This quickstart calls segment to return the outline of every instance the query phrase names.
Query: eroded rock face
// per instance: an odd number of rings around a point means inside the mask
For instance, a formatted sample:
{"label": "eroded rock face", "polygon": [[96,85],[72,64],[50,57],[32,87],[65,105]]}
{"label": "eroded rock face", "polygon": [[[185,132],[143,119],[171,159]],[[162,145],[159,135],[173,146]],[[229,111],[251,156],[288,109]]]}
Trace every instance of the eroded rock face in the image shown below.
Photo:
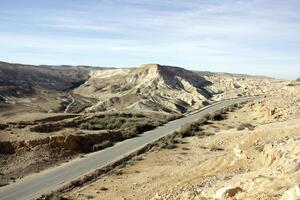
{"label": "eroded rock face", "polygon": [[101,143],[105,141],[116,141],[122,138],[122,134],[118,131],[108,131],[110,132],[105,132],[98,134],[93,134],[75,135],[69,134],[71,135],[63,135],[51,136],[43,138],[35,139],[36,140],[16,141],[13,142],[9,141],[0,141],[0,154],[13,154],[21,148],[26,148],[31,150],[38,146],[43,146],[47,145],[51,148],[56,148],[60,149],[71,150],[79,152],[89,152],[93,150],[93,145]]}
{"label": "eroded rock face", "polygon": [[98,98],[99,102],[88,110],[92,111],[120,109],[151,110],[167,112],[176,112],[183,113],[192,109],[196,109],[202,107],[205,101],[213,95],[205,88],[212,83],[193,72],[178,67],[164,66],[156,64],[147,64],[135,69],[119,69],[100,71],[91,71],[89,80],[84,84],[75,90],[75,93],[88,97]]}

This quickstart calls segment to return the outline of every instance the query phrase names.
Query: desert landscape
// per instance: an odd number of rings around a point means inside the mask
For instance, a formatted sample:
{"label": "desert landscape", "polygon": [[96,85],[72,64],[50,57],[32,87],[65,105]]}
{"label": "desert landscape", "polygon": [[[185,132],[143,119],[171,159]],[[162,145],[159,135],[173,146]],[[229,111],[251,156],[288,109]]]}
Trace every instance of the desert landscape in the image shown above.
{"label": "desert landscape", "polygon": [[145,64],[135,68],[102,68],[83,66],[38,66],[4,63],[0,64],[0,93],[1,97],[0,126],[0,180],[1,186],[10,185],[29,175],[63,164],[71,160],[83,158],[85,154],[100,151],[128,139],[137,137],[144,132],[154,129],[175,119],[184,118],[204,107],[223,100],[248,96],[259,96],[258,100],[242,104],[236,104],[183,127],[169,136],[157,142],[145,152],[130,159],[85,183],[65,190],[54,191],[44,198],[51,199],[220,199],[224,198],[245,199],[292,199],[291,195],[295,197],[299,196],[299,155],[300,128],[299,124],[300,110],[300,84],[298,80],[291,81],[259,76],[199,71],[192,71],[179,67],[166,66],[157,64]]}
{"label": "desert landscape", "polygon": [[[66,199],[143,199],[162,200],[180,199],[184,200],[193,199],[282,199],[295,199],[299,198],[299,192],[300,128],[299,123],[300,95],[300,87],[298,82],[281,81],[249,78],[250,84],[260,83],[253,87],[259,91],[264,91],[262,98],[254,102],[250,102],[233,109],[226,111],[221,119],[211,119],[204,125],[192,137],[177,138],[172,145],[168,144],[159,148],[155,148],[146,154],[136,158],[121,168],[116,169],[109,174],[102,177],[98,180],[87,185],[63,194]],[[239,84],[245,83],[248,78],[213,76],[208,80],[218,80],[217,84],[221,83],[225,89],[224,96],[233,94],[236,89],[232,84],[232,79],[243,79]],[[251,89],[243,92],[250,93]]]}
{"label": "desert landscape", "polygon": [[224,0],[220,1],[202,0],[89,0],[53,0],[49,1],[29,0],[1,1],[0,20],[0,200],[300,200],[300,37],[300,1],[294,0],[277,1],[267,0]]}

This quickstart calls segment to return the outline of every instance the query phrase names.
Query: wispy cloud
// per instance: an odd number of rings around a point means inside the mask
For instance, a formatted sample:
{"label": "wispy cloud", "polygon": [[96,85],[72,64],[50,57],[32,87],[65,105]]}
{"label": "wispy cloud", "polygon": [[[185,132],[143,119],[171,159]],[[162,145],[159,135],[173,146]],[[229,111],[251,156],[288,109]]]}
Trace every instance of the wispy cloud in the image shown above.
{"label": "wispy cloud", "polygon": [[[81,55],[82,60],[75,60],[82,63],[87,62],[94,65],[134,65],[146,62],[158,62],[170,64],[198,66],[206,66],[207,70],[211,69],[221,71],[232,70],[233,65],[238,72],[250,73],[254,70],[258,73],[270,73],[263,66],[272,66],[285,77],[289,76],[286,69],[293,71],[300,61],[299,51],[300,35],[300,15],[298,11],[300,4],[297,0],[278,1],[270,0],[226,0],[222,1],[200,0],[129,0],[125,1],[117,0],[93,0],[89,1],[75,0],[60,1],[56,0],[45,2],[34,0],[28,0],[26,5],[23,1],[12,0],[3,4],[0,13],[0,50],[4,59],[13,57],[22,61],[22,56],[31,51],[31,62],[35,62],[34,57],[38,57],[46,63],[53,62],[55,55],[60,59],[54,59],[59,64],[68,62],[71,55]],[[64,57],[60,54],[69,55]]]}

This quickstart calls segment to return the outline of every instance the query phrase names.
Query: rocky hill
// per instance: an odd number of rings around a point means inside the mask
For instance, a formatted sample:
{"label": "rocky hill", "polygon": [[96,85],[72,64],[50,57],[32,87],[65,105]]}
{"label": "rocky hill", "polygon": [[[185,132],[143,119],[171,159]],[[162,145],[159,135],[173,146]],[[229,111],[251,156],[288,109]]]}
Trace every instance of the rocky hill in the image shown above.
{"label": "rocky hill", "polygon": [[254,76],[238,74],[223,73],[201,72],[195,72],[198,74],[203,76],[204,78],[213,83],[209,88],[211,92],[215,94],[213,98],[214,100],[218,100],[237,97],[240,96],[247,96],[265,94],[276,91],[279,87],[285,81],[280,81],[269,77],[259,76]]}
{"label": "rocky hill", "polygon": [[90,79],[74,91],[74,93],[89,97],[95,98],[99,100],[97,104],[91,107],[88,111],[100,111],[122,109],[148,110],[155,111],[172,112],[183,113],[202,107],[212,95],[208,88],[212,83],[193,72],[177,67],[165,66],[157,64],[147,64],[133,69],[117,69],[101,71],[97,70],[92,70],[90,73]]}
{"label": "rocky hill", "polygon": [[88,79],[89,68],[81,67],[74,67],[70,66],[66,67],[52,66],[36,66],[30,65],[14,64],[10,63],[0,62],[0,93],[2,97],[16,97],[29,96],[34,94],[36,89],[55,90],[63,90],[71,88],[75,85]]}
{"label": "rocky hill", "polygon": [[219,73],[215,73],[204,71],[190,71],[179,67],[175,67],[156,64],[147,64],[143,65],[138,68],[106,68],[83,66],[52,66],[44,65],[40,66],[16,64],[0,62],[0,105],[2,113],[6,110],[11,114],[11,110],[18,109],[13,113],[28,112],[62,112],[66,106],[70,105],[68,111],[72,113],[87,112],[130,110],[141,111],[154,111],[170,113],[186,113],[200,108],[212,101],[241,96],[263,94],[270,91],[271,86],[274,80],[269,78],[237,74]]}
{"label": "rocky hill", "polygon": [[[81,84],[85,82],[89,77],[89,72],[92,67],[84,66],[50,66],[46,65],[40,66],[19,64],[0,62],[0,116],[4,115],[6,119],[8,115],[32,112],[37,112],[60,111],[63,104],[67,104],[69,100],[67,91],[79,86]],[[104,68],[96,68],[100,70]]]}

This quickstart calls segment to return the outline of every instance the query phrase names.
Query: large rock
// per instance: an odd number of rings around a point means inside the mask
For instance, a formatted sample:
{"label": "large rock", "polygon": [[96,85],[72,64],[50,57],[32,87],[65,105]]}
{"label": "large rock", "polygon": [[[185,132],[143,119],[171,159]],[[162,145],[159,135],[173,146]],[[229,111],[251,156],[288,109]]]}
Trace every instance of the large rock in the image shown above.
{"label": "large rock", "polygon": [[225,187],[224,187],[220,189],[214,194],[213,199],[217,200],[218,199],[224,199],[234,197],[238,192],[242,192],[244,190],[238,186],[227,186]]}
{"label": "large rock", "polygon": [[300,200],[300,185],[295,185],[295,186],[290,188],[290,189],[286,191],[280,199],[281,200]]}

